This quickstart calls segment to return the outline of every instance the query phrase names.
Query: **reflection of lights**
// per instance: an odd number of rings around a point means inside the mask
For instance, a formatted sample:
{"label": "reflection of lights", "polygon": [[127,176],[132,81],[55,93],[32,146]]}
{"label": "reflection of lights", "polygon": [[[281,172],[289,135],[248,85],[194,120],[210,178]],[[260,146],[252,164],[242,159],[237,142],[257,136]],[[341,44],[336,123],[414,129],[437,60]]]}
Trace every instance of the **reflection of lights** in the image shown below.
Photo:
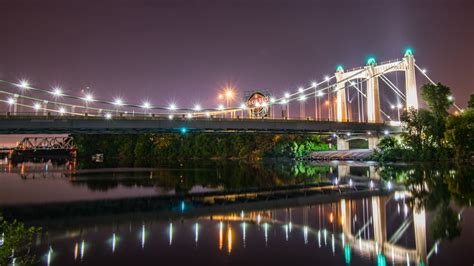
{"label": "reflection of lights", "polygon": [[390,181],[389,180],[387,186],[388,190],[391,190],[392,189],[392,185]]}
{"label": "reflection of lights", "polygon": [[257,216],[257,224],[260,224],[261,220],[261,216],[259,213]]}
{"label": "reflection of lights", "polygon": [[78,242],[76,242],[74,248],[74,260],[77,260],[79,250],[79,246]]}
{"label": "reflection of lights", "polygon": [[408,214],[408,208],[407,204],[404,204],[404,212],[405,218]]}
{"label": "reflection of lights", "polygon": [[289,238],[289,225],[287,224],[284,226],[285,230],[285,238],[287,242]]}
{"label": "reflection of lights", "polygon": [[195,223],[195,241],[196,245],[198,243],[199,235],[199,224],[197,223]]}
{"label": "reflection of lights", "polygon": [[371,180],[369,184],[370,188],[373,189],[374,187],[374,182]]}
{"label": "reflection of lights", "polygon": [[145,230],[145,224],[142,225],[141,238],[141,245],[142,249],[144,248],[145,244],[146,233]]}
{"label": "reflection of lights", "polygon": [[231,226],[230,228],[230,224],[227,229],[227,250],[229,254],[231,253],[232,249],[232,240],[233,236]]}
{"label": "reflection of lights", "polygon": [[321,247],[321,233],[319,229],[318,232],[318,246]]}
{"label": "reflection of lights", "polygon": [[183,200],[181,203],[181,212],[184,212],[185,208],[185,203]]}
{"label": "reflection of lights", "polygon": [[334,217],[333,218],[333,213],[331,212],[329,217],[330,223],[333,223]]}
{"label": "reflection of lights", "polygon": [[51,259],[53,251],[52,247],[50,245],[49,250],[47,254],[47,265],[49,266],[51,262]]}
{"label": "reflection of lights", "polygon": [[169,243],[170,247],[172,245],[173,233],[173,225],[174,224],[170,223],[169,228]]}
{"label": "reflection of lights", "polygon": [[80,250],[80,258],[82,262],[84,255],[85,257],[85,242],[86,241],[82,240]]}
{"label": "reflection of lights", "polygon": [[397,211],[399,215],[401,210],[400,209],[400,204],[398,202],[397,207]]}
{"label": "reflection of lights", "polygon": [[308,226],[305,225],[303,228],[304,243],[307,244],[308,244]]}
{"label": "reflection of lights", "polygon": [[334,255],[335,252],[335,238],[333,233],[331,237],[332,241],[332,251]]}
{"label": "reflection of lights", "polygon": [[117,234],[113,233],[112,240],[112,253],[116,252],[115,251],[116,245],[117,238],[116,240],[116,235]]}
{"label": "reflection of lights", "polygon": [[223,244],[223,224],[222,220],[219,224],[219,250],[222,250]]}
{"label": "reflection of lights", "polygon": [[326,246],[327,244],[327,231],[328,230],[324,229],[323,230],[324,242]]}
{"label": "reflection of lights", "polygon": [[353,186],[353,182],[351,178],[349,181],[349,186],[353,187],[351,186]]}
{"label": "reflection of lights", "polygon": [[269,244],[268,243],[268,223],[264,223],[264,231],[265,241],[265,245]]}
{"label": "reflection of lights", "polygon": [[292,222],[289,222],[289,231],[291,234],[292,228]]}
{"label": "reflection of lights", "polygon": [[246,246],[246,223],[244,222],[242,223],[243,233],[243,245],[245,249]]}

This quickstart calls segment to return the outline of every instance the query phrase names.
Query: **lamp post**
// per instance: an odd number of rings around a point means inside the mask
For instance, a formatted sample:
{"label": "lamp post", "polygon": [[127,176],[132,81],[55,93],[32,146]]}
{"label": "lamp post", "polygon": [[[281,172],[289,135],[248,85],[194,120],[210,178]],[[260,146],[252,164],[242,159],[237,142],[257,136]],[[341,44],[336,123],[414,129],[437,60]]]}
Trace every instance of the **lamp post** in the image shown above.
{"label": "lamp post", "polygon": [[290,95],[287,91],[284,95],[284,99],[285,97],[284,101],[286,104],[286,118],[289,118],[290,114],[289,105],[289,101]]}

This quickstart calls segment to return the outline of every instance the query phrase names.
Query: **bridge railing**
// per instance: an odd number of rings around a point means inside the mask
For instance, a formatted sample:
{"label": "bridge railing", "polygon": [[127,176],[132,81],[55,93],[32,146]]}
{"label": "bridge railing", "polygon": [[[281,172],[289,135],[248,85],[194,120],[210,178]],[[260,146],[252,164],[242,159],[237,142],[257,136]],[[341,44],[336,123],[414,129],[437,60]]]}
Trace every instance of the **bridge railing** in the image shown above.
{"label": "bridge railing", "polygon": [[[316,118],[311,116],[303,117],[269,116],[265,117],[252,117],[237,115],[231,117],[224,115],[200,115],[190,116],[181,113],[177,114],[167,114],[149,113],[151,114],[118,112],[114,113],[87,113],[75,115],[68,114],[46,113],[23,112],[17,113],[4,112],[0,114],[0,119],[14,119],[37,120],[65,119],[74,120],[176,120],[187,121],[191,120],[212,121],[276,121],[280,122],[285,121],[297,121],[320,122],[342,122],[324,118]],[[360,121],[348,119],[347,121],[341,121],[345,123],[364,124],[375,124],[364,121]],[[393,126],[396,125],[391,121],[386,121],[379,124],[382,124]]]}

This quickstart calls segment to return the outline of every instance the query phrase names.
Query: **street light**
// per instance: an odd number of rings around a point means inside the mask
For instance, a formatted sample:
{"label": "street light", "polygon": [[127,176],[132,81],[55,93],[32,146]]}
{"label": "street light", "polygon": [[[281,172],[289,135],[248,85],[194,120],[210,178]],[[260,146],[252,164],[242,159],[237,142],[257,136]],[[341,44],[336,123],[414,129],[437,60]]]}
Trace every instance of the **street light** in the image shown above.
{"label": "street light", "polygon": [[39,110],[40,110],[41,106],[41,104],[36,102],[35,101],[33,108],[34,106],[35,114],[36,115],[37,115]]}
{"label": "street light", "polygon": [[301,95],[299,98],[300,104],[300,116],[303,120],[305,117],[305,105],[306,97],[305,95]]}
{"label": "street light", "polygon": [[284,95],[284,102],[286,105],[286,117],[288,118],[290,115],[289,106],[289,102],[290,94],[289,92],[285,92]]}

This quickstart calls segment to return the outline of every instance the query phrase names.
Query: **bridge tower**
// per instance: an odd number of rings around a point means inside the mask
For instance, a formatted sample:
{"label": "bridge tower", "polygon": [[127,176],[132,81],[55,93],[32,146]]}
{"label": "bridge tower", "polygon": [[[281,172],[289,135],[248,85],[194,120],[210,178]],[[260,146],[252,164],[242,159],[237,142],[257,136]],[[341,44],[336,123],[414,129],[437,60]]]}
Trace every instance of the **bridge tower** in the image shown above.
{"label": "bridge tower", "polygon": [[347,101],[346,96],[345,86],[345,82],[339,82],[344,79],[344,70],[342,66],[338,66],[335,75],[337,84],[336,87],[336,120],[339,122],[344,122],[348,120],[346,101]]}
{"label": "bridge tower", "polygon": [[374,65],[376,64],[375,59],[372,58],[368,60],[366,68],[368,76],[367,85],[367,118],[369,123],[382,123],[381,116],[380,102],[379,85],[379,81],[377,76],[378,72]]}
{"label": "bridge tower", "polygon": [[416,72],[415,65],[415,60],[412,52],[409,48],[405,53],[405,76],[406,98],[406,105],[407,109],[410,108],[418,109],[418,101],[417,90],[416,79],[415,70]]}

